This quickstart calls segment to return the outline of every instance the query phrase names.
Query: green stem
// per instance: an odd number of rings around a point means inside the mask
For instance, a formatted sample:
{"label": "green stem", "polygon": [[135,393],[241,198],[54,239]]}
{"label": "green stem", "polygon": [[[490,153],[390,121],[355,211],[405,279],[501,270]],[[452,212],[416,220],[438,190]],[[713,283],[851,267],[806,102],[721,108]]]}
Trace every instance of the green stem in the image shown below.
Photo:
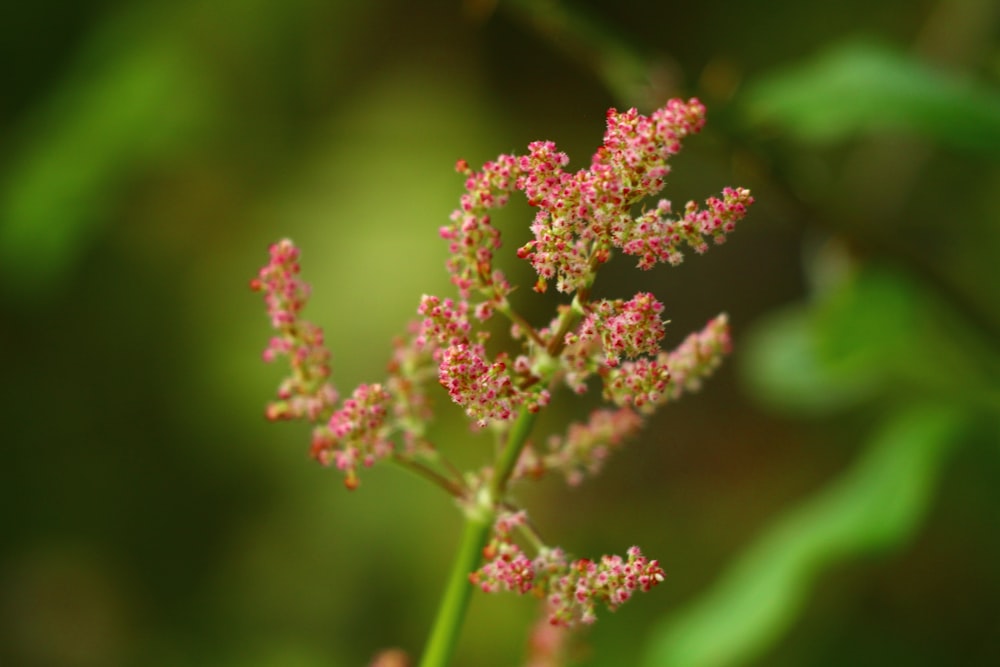
{"label": "green stem", "polygon": [[565,346],[565,336],[572,328],[584,311],[589,298],[590,287],[579,289],[571,305],[562,309],[558,326],[556,332],[550,339],[547,351],[550,356],[558,357]]}
{"label": "green stem", "polygon": [[508,304],[502,304],[496,309],[509,319],[512,323],[516,324],[541,348],[545,348],[545,342],[540,338],[536,329],[522,316]]}
{"label": "green stem", "polygon": [[508,433],[507,442],[495,465],[489,489],[492,500],[496,502],[502,501],[506,491],[507,484],[535,422],[536,414],[527,410],[522,410]]}
{"label": "green stem", "polygon": [[[411,472],[420,476],[428,480],[437,485],[456,498],[460,498],[465,495],[466,489],[464,485],[459,482],[448,478],[444,475],[421,462],[416,461],[409,457],[398,453],[394,453],[391,458],[392,461]],[[457,475],[455,479],[460,479]]]}
{"label": "green stem", "polygon": [[453,653],[473,588],[468,577],[477,567],[492,526],[494,515],[493,511],[487,507],[477,507],[482,511],[470,512],[467,517],[461,542],[433,628],[420,663],[420,667],[447,667]]}
{"label": "green stem", "polygon": [[476,570],[494,522],[498,505],[502,499],[511,474],[535,421],[535,414],[525,410],[520,414],[508,433],[507,442],[494,467],[494,473],[488,489],[483,489],[466,510],[466,521],[461,541],[437,615],[419,667],[447,667],[453,653],[473,588],[469,580],[469,574]]}

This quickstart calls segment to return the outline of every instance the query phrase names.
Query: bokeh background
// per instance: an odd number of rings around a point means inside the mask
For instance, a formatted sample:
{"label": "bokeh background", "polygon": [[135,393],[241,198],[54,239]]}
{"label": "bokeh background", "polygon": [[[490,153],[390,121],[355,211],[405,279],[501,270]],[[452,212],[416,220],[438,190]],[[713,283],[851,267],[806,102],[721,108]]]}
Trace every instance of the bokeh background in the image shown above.
{"label": "bokeh background", "polygon": [[[0,664],[25,667],[170,666],[310,667],[364,664],[389,645],[419,655],[456,543],[461,520],[450,499],[399,469],[376,468],[349,494],[337,474],[309,462],[306,427],[266,424],[261,413],[281,374],[259,360],[269,334],[260,299],[246,288],[272,241],[289,235],[304,249],[304,275],[316,288],[308,315],[326,328],[339,389],[381,379],[391,337],[413,316],[420,293],[448,294],[444,245],[436,236],[462,191],[454,160],[477,164],[541,138],[555,140],[579,168],[598,146],[608,106],[653,108],[672,95],[699,95],[709,108],[709,125],[678,157],[665,195],[680,203],[736,184],[752,188],[758,204],[727,244],[682,265],[641,274],[620,260],[598,284],[608,297],[651,289],[668,306],[670,345],[723,309],[732,316],[736,353],[703,391],[663,410],[600,477],[572,490],[556,478],[519,492],[548,539],[578,555],[621,552],[634,542],[663,562],[669,579],[582,635],[572,665],[1000,665],[1000,138],[1000,10],[993,0],[843,0],[834,3],[660,2],[229,0],[143,2],[39,0],[0,8],[4,84],[0,102],[0,335],[3,358],[0,572]],[[530,599],[476,595],[455,664],[488,667],[522,665],[526,633],[538,610]],[[469,437],[445,401],[438,433],[456,459],[479,465],[489,445]],[[511,249],[524,237],[529,212],[516,204],[499,217]],[[554,302],[521,290],[519,306],[540,323]],[[582,408],[562,400],[547,423],[580,416]],[[532,278],[511,252],[504,267],[523,284]]]}

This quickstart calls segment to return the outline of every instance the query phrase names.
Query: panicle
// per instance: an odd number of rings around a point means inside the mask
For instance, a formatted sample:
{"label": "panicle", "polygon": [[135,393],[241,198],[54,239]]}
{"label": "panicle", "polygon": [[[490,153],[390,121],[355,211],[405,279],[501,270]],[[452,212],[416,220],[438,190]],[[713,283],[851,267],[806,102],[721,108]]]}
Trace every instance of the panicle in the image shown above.
{"label": "panicle", "polygon": [[495,161],[487,162],[479,172],[473,172],[463,159],[457,163],[456,170],[466,176],[465,186],[466,192],[461,198],[459,207],[451,214],[451,224],[440,228],[439,233],[449,244],[450,259],[447,264],[452,280],[464,301],[470,299],[474,292],[496,306],[503,305],[511,288],[503,273],[493,268],[493,253],[501,247],[500,233],[491,223],[490,211],[505,206],[520,174],[516,157],[511,155],[501,155]]}
{"label": "panicle", "polygon": [[336,467],[344,473],[346,487],[353,489],[359,484],[358,471],[393,453],[392,435],[402,433],[406,453],[414,454],[429,447],[422,437],[431,414],[425,387],[433,363],[431,347],[418,345],[419,326],[411,324],[409,337],[396,341],[394,357],[389,365],[389,379],[384,383],[362,384],[343,402],[330,381],[329,352],[324,345],[322,328],[300,318],[309,296],[309,286],[300,279],[299,249],[287,239],[271,246],[269,262],[251,282],[251,288],[263,293],[269,317],[276,332],[264,353],[264,359],[269,362],[285,357],[289,361],[290,373],[279,385],[277,400],[269,404],[265,413],[269,419],[301,419],[313,425],[311,456],[322,464]]}
{"label": "panicle", "polygon": [[299,250],[290,240],[286,239],[270,246],[270,260],[250,283],[252,289],[263,293],[268,315],[276,335],[272,337],[262,356],[265,362],[271,363],[282,357],[288,358],[291,374],[280,383],[277,400],[269,404],[265,414],[270,420],[303,419],[318,421],[329,416],[338,399],[337,391],[328,380],[330,376],[330,354],[325,346],[322,328],[302,319],[300,315],[307,303],[310,291],[309,286],[300,279]]}
{"label": "panicle", "polygon": [[606,555],[595,561],[583,558],[572,561],[561,549],[542,547],[535,559],[530,559],[514,541],[509,528],[503,528],[498,524],[494,529],[494,536],[484,550],[486,561],[480,569],[470,575],[470,581],[485,592],[513,591],[520,594],[531,593],[548,601],[549,624],[570,627],[580,624],[592,624],[596,619],[596,607],[602,605],[613,611],[626,602],[637,592],[647,592],[664,580],[664,572],[657,561],[647,559],[638,547],[628,548],[626,556]]}
{"label": "panicle", "polygon": [[704,237],[710,236],[717,245],[723,243],[728,233],[734,231],[736,223],[744,217],[753,200],[748,190],[741,188],[725,188],[722,198],[711,197],[706,200],[704,209],[691,200],[686,204],[683,218],[671,217],[671,203],[667,200],[660,200],[654,208],[639,215],[632,224],[616,229],[613,235],[612,243],[626,254],[638,257],[638,268],[648,270],[662,261],[676,266],[683,261],[682,246],[686,244],[700,255],[710,248]]}
{"label": "panicle", "polygon": [[728,317],[724,312],[710,320],[702,330],[690,333],[679,346],[670,352],[660,352],[656,360],[670,369],[670,381],[662,400],[675,400],[685,391],[690,392],[699,390],[703,380],[710,376],[720,365],[724,356],[731,351],[731,338]]}
{"label": "panicle", "polygon": [[370,467],[377,461],[391,454],[394,446],[389,438],[391,431],[389,407],[393,397],[379,384],[363,384],[358,386],[349,398],[344,400],[340,408],[334,412],[324,429],[317,429],[314,434],[311,456],[324,465],[334,465],[345,474],[345,484],[352,489],[358,485],[358,471],[360,466]]}
{"label": "panicle", "polygon": [[602,300],[594,303],[590,314],[581,329],[599,336],[604,350],[605,362],[609,367],[616,367],[622,357],[634,358],[643,355],[656,354],[659,350],[659,344],[664,335],[664,323],[659,317],[663,310],[663,305],[650,293],[640,292],[627,302],[620,300]]}
{"label": "panicle", "polygon": [[529,261],[539,276],[534,289],[544,291],[553,280],[559,292],[571,293],[591,285],[596,269],[610,258],[612,247],[639,258],[639,267],[647,269],[659,262],[680,263],[680,243],[686,243],[703,253],[708,247],[701,237],[709,235],[719,244],[732,229],[753,201],[746,189],[725,189],[722,198],[709,198],[705,210],[690,202],[681,219],[670,216],[670,202],[662,199],[652,210],[633,217],[631,207],[663,190],[671,156],[679,152],[683,139],[703,128],[705,108],[695,97],[687,101],[674,99],[648,117],[633,109],[622,112],[609,109],[603,145],[594,154],[590,167],[573,173],[563,171],[569,159],[550,142],[530,143],[528,154],[517,161],[521,173],[514,183],[537,210],[531,229],[534,238],[518,249],[518,256]]}
{"label": "panicle", "polygon": [[[510,433],[508,423],[525,410],[534,413],[550,401],[549,388],[563,382],[576,393],[585,393],[590,377],[601,378],[603,399],[613,403],[547,440],[545,449],[524,445],[513,471],[514,479],[560,472],[572,485],[599,471],[611,453],[641,428],[645,416],[664,403],[699,387],[730,350],[729,322],[723,313],[669,352],[660,349],[664,334],[663,305],[648,291],[628,299],[592,299],[591,290],[597,270],[618,250],[637,259],[639,269],[681,262],[688,247],[699,254],[726,239],[754,201],[748,189],[728,188],[700,204],[690,201],[676,214],[667,198],[655,201],[670,171],[669,160],[705,123],[705,107],[694,98],[671,100],[647,117],[634,109],[608,112],[604,139],[587,168],[569,171],[569,157],[548,140],[530,143],[526,155],[503,154],[476,171],[460,160],[455,169],[465,177],[465,191],[448,224],[438,231],[449,247],[448,270],[458,298],[424,295],[405,336],[395,340],[386,382],[362,384],[343,400],[330,382],[330,357],[320,328],[301,318],[310,290],[300,278],[299,251],[288,239],[271,246],[270,261],[252,282],[252,288],[263,293],[274,334],[263,355],[268,362],[287,357],[291,370],[266,414],[273,419],[304,419],[313,425],[312,456],[323,464],[342,470],[348,489],[358,486],[360,470],[390,455],[414,467],[465,500],[479,498],[477,486],[495,474],[488,466],[481,475],[456,473],[425,438],[432,415],[427,386],[436,379],[476,426],[497,425],[497,434]],[[614,611],[636,592],[647,591],[664,580],[663,569],[634,546],[624,554],[574,560],[560,549],[543,546],[522,512],[508,511],[507,498],[488,498],[490,512],[497,512],[492,538],[483,553],[485,563],[469,577],[483,591],[530,593],[544,600],[553,627],[593,623],[599,605]],[[576,293],[547,327],[535,328],[507,302],[512,288],[493,260],[502,238],[490,217],[517,191],[523,192],[534,212],[530,240],[516,251],[537,273],[534,290],[542,292],[552,283],[560,293]],[[508,317],[519,351],[489,353],[490,335],[482,325],[496,312]],[[531,558],[513,538],[516,531],[535,547]],[[511,448],[498,467],[508,474]]]}
{"label": "panicle", "polygon": [[545,451],[541,454],[531,447],[526,447],[519,460],[514,477],[540,477],[549,472],[561,473],[570,486],[577,486],[588,476],[594,476],[600,472],[611,453],[636,434],[643,425],[643,418],[628,406],[614,409],[602,408],[593,410],[585,422],[574,422],[569,425],[564,435],[553,435],[549,437]]}

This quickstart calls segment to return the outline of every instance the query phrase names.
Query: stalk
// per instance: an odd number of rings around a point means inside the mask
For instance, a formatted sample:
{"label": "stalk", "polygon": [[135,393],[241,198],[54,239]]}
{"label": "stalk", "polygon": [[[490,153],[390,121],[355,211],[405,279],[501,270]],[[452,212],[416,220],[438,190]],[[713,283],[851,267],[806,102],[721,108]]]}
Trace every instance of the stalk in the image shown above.
{"label": "stalk", "polygon": [[493,523],[494,512],[490,509],[480,507],[478,511],[468,513],[461,541],[434,624],[420,663],[420,667],[446,667],[450,662],[466,612],[470,596],[473,589],[468,577],[476,568]]}
{"label": "stalk", "polygon": [[465,524],[458,550],[432,630],[418,667],[447,667],[454,652],[473,588],[469,580],[469,574],[477,569],[496,516],[496,509],[501,501],[511,474],[535,421],[535,414],[523,409],[508,433],[507,441],[496,463],[488,489],[483,489],[465,513]]}

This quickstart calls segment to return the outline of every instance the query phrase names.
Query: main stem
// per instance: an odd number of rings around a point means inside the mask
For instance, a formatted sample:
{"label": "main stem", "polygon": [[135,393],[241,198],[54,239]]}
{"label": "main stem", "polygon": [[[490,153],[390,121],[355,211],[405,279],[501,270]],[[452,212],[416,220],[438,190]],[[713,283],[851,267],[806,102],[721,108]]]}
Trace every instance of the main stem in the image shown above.
{"label": "main stem", "polygon": [[473,588],[469,580],[469,574],[476,570],[496,516],[497,507],[503,496],[517,460],[535,421],[535,414],[523,409],[510,431],[506,443],[495,465],[488,489],[483,489],[477,497],[470,500],[470,504],[465,513],[466,520],[461,541],[432,630],[419,665],[423,667],[446,667],[452,657]]}

